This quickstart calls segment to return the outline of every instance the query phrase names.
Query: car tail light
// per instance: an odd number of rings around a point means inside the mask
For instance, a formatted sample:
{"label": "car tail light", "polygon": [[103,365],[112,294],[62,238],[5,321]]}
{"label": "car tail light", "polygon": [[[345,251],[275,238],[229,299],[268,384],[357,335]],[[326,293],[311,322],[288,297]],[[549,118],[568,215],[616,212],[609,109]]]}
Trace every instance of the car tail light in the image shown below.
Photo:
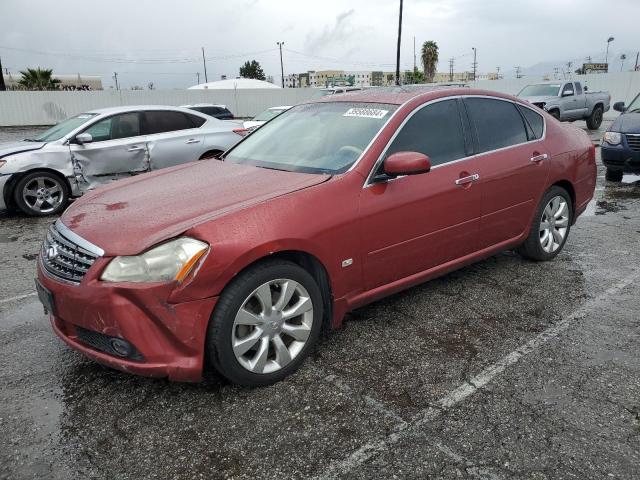
{"label": "car tail light", "polygon": [[244,137],[250,133],[248,129],[244,128],[236,128],[232,130],[232,131],[238,135]]}

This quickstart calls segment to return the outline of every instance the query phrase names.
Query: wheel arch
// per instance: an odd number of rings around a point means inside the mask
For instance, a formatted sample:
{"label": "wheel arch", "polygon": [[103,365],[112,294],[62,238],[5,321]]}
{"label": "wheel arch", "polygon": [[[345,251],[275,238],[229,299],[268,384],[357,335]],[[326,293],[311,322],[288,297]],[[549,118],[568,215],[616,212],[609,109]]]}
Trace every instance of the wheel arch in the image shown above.
{"label": "wheel arch", "polygon": [[557,186],[564,189],[569,195],[571,199],[572,207],[572,225],[576,220],[575,216],[576,200],[576,194],[575,189],[573,185],[570,181],[565,179],[561,179],[552,184],[551,186]]}

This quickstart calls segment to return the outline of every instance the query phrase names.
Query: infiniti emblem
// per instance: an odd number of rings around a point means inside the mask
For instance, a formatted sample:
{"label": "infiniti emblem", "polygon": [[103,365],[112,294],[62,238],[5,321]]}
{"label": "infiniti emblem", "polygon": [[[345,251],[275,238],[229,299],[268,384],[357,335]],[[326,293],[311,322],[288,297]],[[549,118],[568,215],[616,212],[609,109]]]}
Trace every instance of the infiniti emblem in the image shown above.
{"label": "infiniti emblem", "polygon": [[54,244],[47,249],[47,259],[49,260],[53,260],[57,257],[59,253],[57,248]]}

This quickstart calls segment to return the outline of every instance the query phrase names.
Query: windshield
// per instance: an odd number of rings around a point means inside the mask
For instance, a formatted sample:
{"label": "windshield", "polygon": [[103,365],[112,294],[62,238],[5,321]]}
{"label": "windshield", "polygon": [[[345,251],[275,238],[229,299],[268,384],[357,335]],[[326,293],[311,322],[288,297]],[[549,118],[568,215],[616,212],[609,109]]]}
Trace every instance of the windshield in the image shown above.
{"label": "windshield", "polygon": [[84,113],[67,119],[42,133],[33,139],[25,139],[30,141],[45,142],[55,141],[62,138],[72,131],[84,124],[90,119],[98,115],[94,113]]}
{"label": "windshield", "polygon": [[265,122],[275,117],[284,111],[285,110],[279,109],[267,109],[258,115],[252,120],[255,121],[263,121]]}
{"label": "windshield", "polygon": [[529,85],[522,89],[518,96],[519,97],[551,96],[558,96],[560,87],[560,84],[539,84],[537,85]]}
{"label": "windshield", "polygon": [[224,159],[228,162],[281,170],[311,173],[340,173],[349,169],[397,108],[398,105],[342,102],[315,103],[296,106],[280,115],[254,132],[229,152]]}
{"label": "windshield", "polygon": [[626,112],[640,112],[640,95],[639,93],[626,109]]}

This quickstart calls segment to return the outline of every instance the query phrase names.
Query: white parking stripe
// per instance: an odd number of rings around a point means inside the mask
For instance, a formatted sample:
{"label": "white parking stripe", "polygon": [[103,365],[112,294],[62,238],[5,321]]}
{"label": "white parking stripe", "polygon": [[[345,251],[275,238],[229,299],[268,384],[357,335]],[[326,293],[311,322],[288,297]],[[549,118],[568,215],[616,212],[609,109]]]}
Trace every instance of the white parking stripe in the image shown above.
{"label": "white parking stripe", "polygon": [[393,445],[400,441],[411,430],[419,429],[447,410],[455,406],[468,398],[490,382],[509,367],[547,342],[555,338],[590,310],[607,302],[609,298],[640,278],[640,269],[633,272],[600,294],[588,301],[576,310],[520,347],[485,369],[467,382],[463,383],[436,402],[436,407],[429,407],[421,412],[408,422],[398,425],[394,432],[383,438],[375,440],[365,444],[355,451],[344,460],[332,463],[324,472],[315,478],[329,479],[344,475],[356,468],[375,456],[386,451]]}
{"label": "white parking stripe", "polygon": [[0,304],[2,304],[19,300],[37,295],[36,292],[32,292],[32,293],[21,295],[16,296],[3,299],[0,300]]}

